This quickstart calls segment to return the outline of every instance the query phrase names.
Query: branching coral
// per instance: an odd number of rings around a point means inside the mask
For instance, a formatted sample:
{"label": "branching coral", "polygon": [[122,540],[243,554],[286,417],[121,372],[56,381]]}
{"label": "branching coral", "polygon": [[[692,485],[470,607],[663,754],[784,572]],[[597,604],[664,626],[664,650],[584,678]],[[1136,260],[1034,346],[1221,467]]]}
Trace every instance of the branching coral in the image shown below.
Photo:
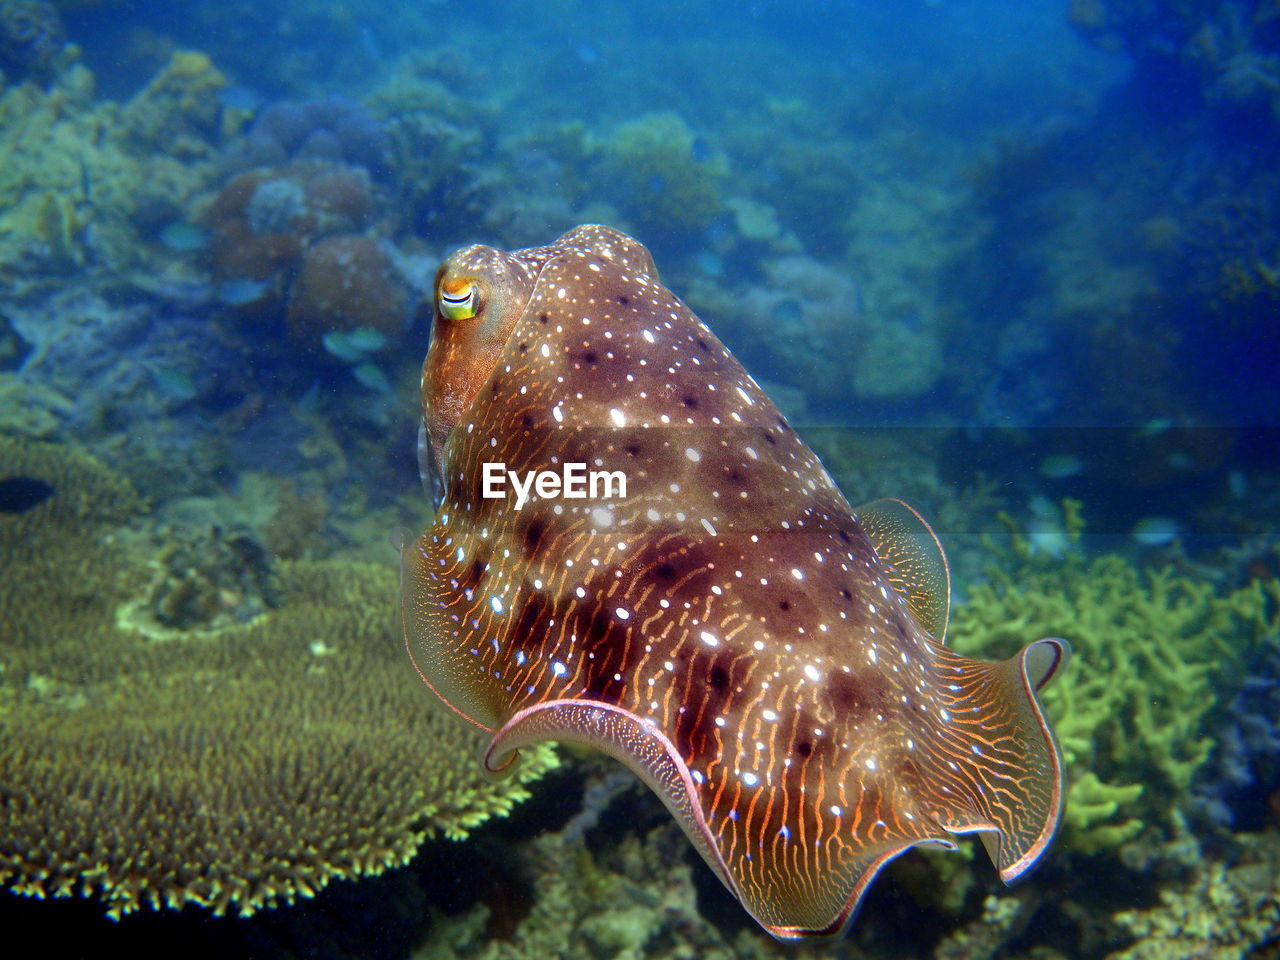
{"label": "branching coral", "polygon": [[143,550],[126,548],[115,524],[144,525],[127,484],[90,460],[44,445],[3,441],[3,461],[54,486],[54,497],[21,515],[0,514],[0,548],[8,584],[0,596],[0,621],[6,625],[0,646],[0,883],[30,896],[92,896],[105,901],[113,918],[139,908],[196,904],[244,913],[313,894],[335,878],[372,874],[408,860],[428,835],[460,837],[491,816],[504,814],[527,793],[524,786],[556,763],[550,750],[531,750],[514,778],[499,785],[480,778],[477,735],[438,710],[410,673],[395,636],[395,572],[374,565],[295,562],[281,565],[279,606],[245,624],[158,639],[130,625],[130,603],[156,575]]}
{"label": "branching coral", "polygon": [[630,834],[616,847],[594,856],[578,838],[566,839],[566,832],[542,834],[520,850],[518,861],[531,879],[535,896],[530,911],[508,938],[485,938],[480,931],[487,906],[479,906],[469,915],[447,923],[438,938],[419,955],[428,960],[468,956],[480,960],[521,960],[554,956],[572,960],[640,960],[652,956],[697,957],[712,960],[777,956],[776,948],[751,949],[764,942],[757,938],[731,948],[724,935],[699,915],[693,876],[695,869],[687,862],[672,823]]}
{"label": "branching coral", "polygon": [[[1214,747],[1204,728],[1205,717],[1219,705],[1217,692],[1262,640],[1280,630],[1280,581],[1254,581],[1240,589],[1220,593],[1213,584],[1192,579],[1170,568],[1141,571],[1114,554],[1088,561],[1076,550],[1057,560],[1033,553],[1028,542],[1015,534],[1007,566],[990,570],[990,582],[970,587],[967,602],[953,613],[950,640],[960,651],[1000,655],[1033,638],[1049,635],[1066,637],[1077,650],[1069,674],[1043,696],[1062,747],[1070,780],[1066,817],[1066,841],[1086,853],[1121,843],[1146,826],[1168,832],[1173,812],[1187,800],[1193,777]],[[1068,504],[1068,530],[1077,541],[1082,530],[1077,505]]]}

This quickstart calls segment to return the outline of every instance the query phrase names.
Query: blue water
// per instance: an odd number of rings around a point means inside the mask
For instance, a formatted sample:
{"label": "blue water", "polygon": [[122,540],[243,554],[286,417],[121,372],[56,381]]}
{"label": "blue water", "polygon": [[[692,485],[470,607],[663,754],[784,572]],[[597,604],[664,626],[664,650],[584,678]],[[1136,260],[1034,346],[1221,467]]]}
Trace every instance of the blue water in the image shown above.
{"label": "blue water", "polygon": [[[822,2],[395,2],[366,6],[326,0],[58,3],[0,4],[0,143],[10,175],[0,180],[0,437],[89,452],[126,477],[152,504],[134,532],[153,549],[190,529],[230,531],[267,563],[340,559],[391,565],[390,530],[419,531],[431,513],[419,477],[420,369],[430,341],[436,267],[451,250],[477,241],[510,251],[549,243],[580,222],[607,222],[648,246],[664,283],[708,324],[827,463],[850,502],[900,495],[932,517],[950,553],[957,600],[986,577],[983,535],[1032,530],[1047,555],[1113,553],[1141,569],[1167,566],[1223,592],[1280,576],[1280,69],[1280,19],[1261,1],[1129,4],[1115,0],[921,0]],[[652,798],[582,762],[556,778],[509,822],[488,827],[464,847],[439,842],[391,878],[336,884],[311,906],[216,922],[195,907],[106,924],[99,904],[0,900],[0,917],[35,934],[147,951],[168,948],[219,956],[536,956],[558,937],[565,956],[658,956],[679,946],[773,955],[774,949],[684,847],[665,864],[674,881],[630,890],[634,916],[668,910],[690,926],[633,944],[554,920],[530,838],[562,830],[592,869],[614,877],[665,815]],[[1204,863],[1280,825],[1275,649],[1260,642],[1222,687],[1209,738],[1221,745],[1194,785],[1197,847]],[[1118,870],[1119,854],[1069,852],[1037,892],[1040,914],[980,956],[1021,957],[1061,936],[1084,957],[1109,957],[1135,939],[1106,918],[1157,902],[1161,880],[1136,893],[1062,886],[1071,872]],[[866,909],[888,917],[829,950],[834,956],[926,956],[983,909],[980,894],[961,891],[952,905],[908,869]],[[8,475],[0,462],[0,519],[40,509],[54,478]],[[1083,501],[1084,547],[1069,538],[1062,499]],[[1096,916],[1113,940],[1093,940],[1080,916]],[[462,921],[480,903],[491,910],[487,925]],[[975,884],[1003,893],[984,863]],[[920,911],[920,932],[892,939]]]}

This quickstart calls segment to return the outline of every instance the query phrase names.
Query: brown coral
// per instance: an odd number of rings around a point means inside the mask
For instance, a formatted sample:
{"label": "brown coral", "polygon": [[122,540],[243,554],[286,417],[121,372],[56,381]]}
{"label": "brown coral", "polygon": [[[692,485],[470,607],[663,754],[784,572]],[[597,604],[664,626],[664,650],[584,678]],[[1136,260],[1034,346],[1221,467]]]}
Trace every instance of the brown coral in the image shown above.
{"label": "brown coral", "polygon": [[534,752],[517,778],[500,786],[479,778],[475,735],[433,709],[402,657],[394,623],[395,573],[377,565],[290,562],[280,569],[280,606],[245,624],[199,633],[170,632],[163,641],[130,624],[148,579],[167,574],[148,565],[152,548],[125,548],[121,519],[135,532],[146,527],[126,483],[89,459],[42,446],[3,440],[0,458],[55,486],[55,496],[21,516],[0,515],[0,549],[8,584],[0,596],[0,622],[7,624],[0,648],[0,883],[30,896],[94,896],[105,901],[113,918],[139,908],[196,904],[244,913],[313,894],[332,879],[376,873],[410,858],[424,838],[437,832],[456,837],[490,816],[504,813],[525,794],[523,785],[555,763],[550,752]]}
{"label": "brown coral", "polygon": [[371,185],[366,171],[326,161],[300,161],[285,167],[260,168],[237,176],[225,185],[201,219],[212,231],[214,274],[221,278],[249,277],[260,280],[294,263],[304,247],[323,236],[359,230],[368,223],[372,210]]}
{"label": "brown coral", "polygon": [[325,333],[363,328],[377,330],[393,340],[404,330],[408,314],[408,294],[384,246],[374,238],[358,235],[328,237],[306,251],[298,276],[293,284],[286,320],[291,337],[298,343],[317,345]]}

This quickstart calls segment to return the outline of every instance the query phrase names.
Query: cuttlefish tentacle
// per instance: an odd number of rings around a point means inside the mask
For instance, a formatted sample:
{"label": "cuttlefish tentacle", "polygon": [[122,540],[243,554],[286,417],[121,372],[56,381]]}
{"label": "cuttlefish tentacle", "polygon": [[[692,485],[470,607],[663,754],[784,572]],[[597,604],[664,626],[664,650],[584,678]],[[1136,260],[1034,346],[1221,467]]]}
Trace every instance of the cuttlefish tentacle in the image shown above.
{"label": "cuttlefish tentacle", "polygon": [[[551,245],[508,254],[486,247],[470,247],[447,260],[437,279],[438,310],[423,379],[424,426],[441,502],[434,523],[402,552],[405,645],[424,680],[456,713],[495,734],[484,763],[505,770],[522,745],[544,738],[591,744],[627,764],[661,797],[713,870],[764,927],[780,938],[837,934],[850,922],[869,882],[886,862],[917,843],[954,846],[954,835],[979,832],[1006,882],[1018,878],[1039,859],[1061,818],[1061,762],[1035,695],[1067,659],[1066,642],[1042,639],[1000,664],[964,658],[943,646],[949,590],[945,557],[928,525],[900,501],[877,501],[854,512],[815,456],[719,340],[660,282],[647,249],[605,227],[579,227]],[[578,464],[627,474],[626,496],[573,500],[540,493],[524,504],[481,496],[488,463],[520,475]]]}

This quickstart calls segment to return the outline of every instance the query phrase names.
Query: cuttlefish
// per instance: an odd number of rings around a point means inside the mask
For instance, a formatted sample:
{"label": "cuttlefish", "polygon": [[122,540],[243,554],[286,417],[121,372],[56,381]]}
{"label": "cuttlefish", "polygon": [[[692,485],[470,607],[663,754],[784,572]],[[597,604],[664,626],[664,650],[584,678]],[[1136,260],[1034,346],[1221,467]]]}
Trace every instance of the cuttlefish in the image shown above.
{"label": "cuttlefish", "polygon": [[845,930],[873,877],[888,861],[917,844],[955,848],[955,835],[978,833],[1006,883],[1020,877],[1042,857],[1062,809],[1062,763],[1036,694],[1068,658],[1065,641],[1041,638],[1001,663],[970,659],[943,646],[949,599],[948,569],[936,537],[910,506],[891,499],[852,509],[818,459],[715,335],[660,282],[651,254],[640,242],[604,226],[581,226],[547,246],[508,252],[477,244],[453,254],[437,273],[435,324],[423,371],[420,458],[438,501],[434,522],[402,551],[402,613],[408,651],[423,680],[453,711],[493,734],[482,762],[491,773],[510,767],[520,748],[545,739],[589,744],[622,761],[654,789],[719,878],[763,927],[779,939],[831,935]]}

